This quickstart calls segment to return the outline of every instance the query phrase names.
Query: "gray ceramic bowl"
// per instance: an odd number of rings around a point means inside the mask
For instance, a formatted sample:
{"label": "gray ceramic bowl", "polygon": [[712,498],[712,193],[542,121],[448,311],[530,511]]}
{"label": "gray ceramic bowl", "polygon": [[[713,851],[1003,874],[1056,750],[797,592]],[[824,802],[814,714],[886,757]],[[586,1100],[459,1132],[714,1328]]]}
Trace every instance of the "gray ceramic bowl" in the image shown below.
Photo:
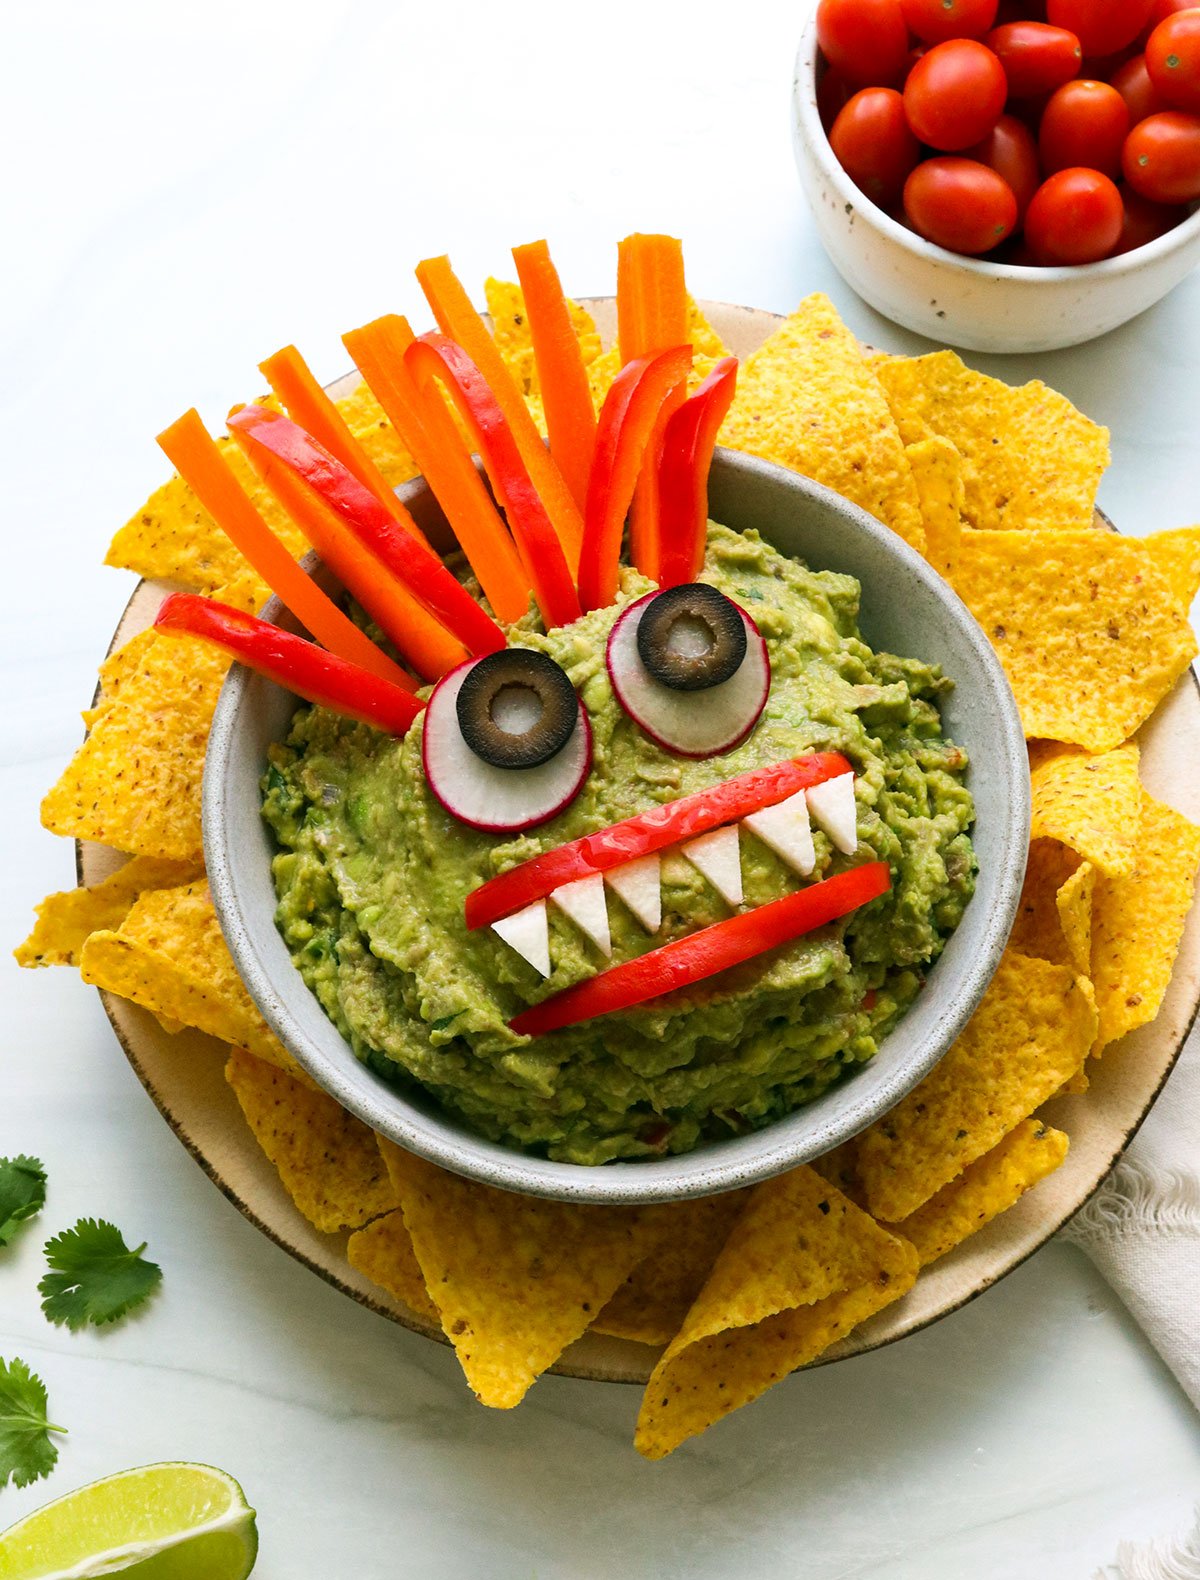
{"label": "gray ceramic bowl", "polygon": [[[711,516],[737,529],[754,528],[778,547],[815,565],[851,574],[862,583],[861,628],[870,644],[941,665],[957,684],[943,711],[947,733],[970,753],[977,821],[974,836],[980,868],[976,894],[918,999],[869,1064],[801,1110],[757,1133],[706,1145],[679,1157],[587,1167],[529,1157],[478,1137],[426,1099],[391,1086],[359,1062],[295,970],[274,922],[271,836],[259,813],[259,784],[269,743],[285,737],[297,698],[235,663],[215,711],[204,777],[203,818],[208,875],[218,916],[242,978],[271,1028],[317,1083],[380,1134],[454,1172],[514,1191],[580,1202],[635,1203],[695,1197],[759,1181],[819,1155],[855,1135],[899,1100],[934,1067],[972,1014],[997,964],[1014,917],[1024,872],[1029,830],[1029,780],[1023,733],[1011,689],[980,627],[942,580],[895,535],[836,494],[780,467],[728,451],[718,451],[710,480]],[[449,535],[430,493],[419,479],[399,492],[423,527],[445,543]],[[273,603],[266,614],[287,624],[289,618]]]}

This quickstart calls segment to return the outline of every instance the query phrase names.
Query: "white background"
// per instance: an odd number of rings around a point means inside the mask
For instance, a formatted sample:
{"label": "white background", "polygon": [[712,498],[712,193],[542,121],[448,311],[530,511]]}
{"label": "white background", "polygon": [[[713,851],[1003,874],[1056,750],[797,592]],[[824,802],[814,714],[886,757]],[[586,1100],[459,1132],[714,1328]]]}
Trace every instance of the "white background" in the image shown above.
{"label": "white background", "polygon": [[[653,1],[429,3],[117,3],[5,6],[0,98],[5,602],[0,632],[2,938],[20,940],[36,898],[73,880],[71,847],[39,830],[37,802],[77,744],[97,665],[132,581],[99,565],[109,536],[164,474],[152,435],[193,402],[211,422],[259,388],[256,361],[294,339],[324,379],[346,369],[338,332],[390,309],[427,321],[411,265],[447,249],[467,282],[509,272],[507,246],[546,234],[576,295],[613,289],[616,238],[637,227],[682,234],[694,293],[786,311],[808,290],[827,289],[859,335],[889,349],[924,348],[865,308],[836,277],[817,245],[792,168],[788,124],[789,71],[806,4],[769,0],[722,8]],[[515,1414],[488,1413],[470,1401],[451,1355],[352,1305],[259,1237],[205,1179],[161,1121],[123,1060],[94,994],[67,972],[20,973],[9,963],[4,977],[0,1153],[37,1152],[51,1171],[51,1200],[40,1224],[0,1259],[0,1355],[22,1355],[48,1381],[53,1416],[72,1428],[52,1482],[0,1493],[0,1524],[92,1477],[154,1458],[199,1458],[231,1469],[260,1511],[262,1580],[416,1577],[787,1576],[927,1580],[1089,1577],[1124,1538],[1186,1524],[1200,1466],[1196,1419],[1169,1374],[1078,1251],[1054,1244],[981,1301],[898,1347],[792,1380],[658,1467],[631,1449],[635,1391],[548,1378]],[[1040,374],[1113,430],[1114,463],[1100,501],[1129,532],[1181,524],[1200,516],[1196,429],[1200,278],[1155,311],[1089,348],[1031,359],[973,359],[1012,381]],[[35,1295],[43,1236],[83,1214],[110,1215],[164,1265],[164,1291],[136,1320],[105,1334],[73,1337],[44,1323]]]}

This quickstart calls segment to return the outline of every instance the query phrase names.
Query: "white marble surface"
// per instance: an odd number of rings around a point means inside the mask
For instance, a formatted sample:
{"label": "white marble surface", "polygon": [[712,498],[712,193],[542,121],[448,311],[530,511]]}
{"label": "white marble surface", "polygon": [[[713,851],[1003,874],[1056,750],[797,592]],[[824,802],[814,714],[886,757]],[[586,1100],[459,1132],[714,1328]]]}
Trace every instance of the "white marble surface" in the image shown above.
{"label": "white marble surface", "polygon": [[[3,66],[2,458],[8,602],[0,626],[1,937],[18,941],[37,897],[72,880],[71,849],[38,829],[37,802],[75,745],[97,662],[130,586],[99,564],[107,538],[163,473],[152,435],[192,402],[212,421],[258,387],[254,362],[293,338],[326,378],[345,369],[337,331],[391,308],[425,319],[409,265],[448,248],[467,280],[505,270],[506,245],[547,233],[569,286],[582,294],[612,289],[615,238],[638,226],[682,233],[696,293],[784,310],[811,288],[828,289],[860,335],[888,348],[918,346],[853,299],[818,250],[792,170],[787,123],[789,68],[804,5],[766,0],[735,12],[652,0],[612,0],[598,11],[528,0],[501,11],[453,0],[422,8],[365,0],[80,4],[7,9]],[[631,1450],[635,1392],[547,1378],[515,1414],[488,1414],[470,1402],[451,1356],[353,1306],[260,1238],[198,1171],[155,1112],[123,1060],[94,995],[68,973],[21,973],[4,964],[0,1152],[38,1152],[51,1172],[45,1217],[0,1263],[0,1355],[23,1355],[47,1380],[55,1417],[72,1428],[51,1483],[0,1493],[0,1525],[92,1476],[161,1457],[208,1459],[240,1477],[261,1514],[263,1580],[413,1577],[789,1576],[921,1580],[1089,1577],[1123,1537],[1148,1536],[1186,1523],[1200,1470],[1197,1421],[1168,1373],[1078,1252],[1053,1245],[975,1305],[894,1349],[794,1379],[658,1468]],[[1200,277],[1154,311],[1101,343],[1039,359],[986,359],[1006,379],[1040,374],[1113,429],[1115,459],[1101,501],[1127,531],[1181,524],[1200,516],[1195,417],[1200,351]],[[35,1294],[44,1235],[84,1214],[106,1214],[149,1245],[166,1272],[162,1295],[137,1319],[110,1333],[73,1337],[44,1323]]]}

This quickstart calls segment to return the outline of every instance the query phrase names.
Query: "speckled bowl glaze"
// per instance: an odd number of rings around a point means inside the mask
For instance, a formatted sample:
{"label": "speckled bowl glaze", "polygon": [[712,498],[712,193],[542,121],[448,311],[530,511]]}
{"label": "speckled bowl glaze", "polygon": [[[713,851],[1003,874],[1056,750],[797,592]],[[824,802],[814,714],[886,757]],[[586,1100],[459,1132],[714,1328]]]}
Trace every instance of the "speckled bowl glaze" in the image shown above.
{"label": "speckled bowl glaze", "polygon": [[[862,584],[861,628],[871,645],[939,664],[957,683],[943,710],[946,733],[969,751],[977,817],[974,834],[980,869],[976,893],[920,996],[868,1065],[803,1108],[757,1133],[706,1145],[680,1157],[588,1167],[533,1158],[480,1138],[421,1095],[400,1091],[359,1062],[297,973],[274,923],[276,900],[271,873],[272,838],[260,815],[259,785],[269,744],[285,737],[297,700],[293,694],[234,664],[216,709],[205,769],[203,815],[208,874],[217,913],[242,978],[273,1031],[318,1084],[383,1136],[453,1171],[506,1189],[578,1202],[637,1203],[696,1197],[759,1181],[819,1155],[859,1132],[899,1100],[937,1063],[974,1010],[997,964],[1013,920],[1024,872],[1029,828],[1029,779],[1022,729],[1010,687],[981,629],[947,585],[893,533],[839,496],[797,475],[754,458],[719,450],[710,481],[712,517],[740,530],[754,528],[779,548],[816,566],[850,573]],[[425,530],[445,543],[448,531],[427,488],[419,479],[399,492]],[[288,622],[276,604],[267,615]]]}
{"label": "speckled bowl glaze", "polygon": [[842,277],[868,303],[893,321],[939,342],[985,352],[1038,352],[1079,344],[1118,327],[1158,302],[1200,262],[1200,209],[1166,235],[1123,256],[1080,267],[1022,267],[966,258],[928,242],[883,212],[854,185],[833,155],[816,103],[818,51],[814,10],[801,39],[794,70],[792,119],[794,150],[802,184],[823,244]]}

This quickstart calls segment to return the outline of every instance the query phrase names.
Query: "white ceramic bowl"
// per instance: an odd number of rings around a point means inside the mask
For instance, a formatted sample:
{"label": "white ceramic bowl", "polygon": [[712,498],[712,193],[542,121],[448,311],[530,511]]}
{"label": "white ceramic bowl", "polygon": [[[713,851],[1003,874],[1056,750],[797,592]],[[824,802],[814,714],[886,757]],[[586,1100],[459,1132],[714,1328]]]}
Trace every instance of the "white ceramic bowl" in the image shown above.
{"label": "white ceramic bowl", "polygon": [[1166,235],[1123,256],[1080,267],[1022,267],[966,258],[928,242],[885,214],[859,190],[837,162],[821,122],[816,99],[818,49],[814,8],[797,52],[793,88],[793,141],[800,177],[822,241],[839,273],[874,309],[907,328],[942,343],[985,352],[1038,352],[1079,344],[1114,329],[1158,302],[1200,262],[1200,208]]}

